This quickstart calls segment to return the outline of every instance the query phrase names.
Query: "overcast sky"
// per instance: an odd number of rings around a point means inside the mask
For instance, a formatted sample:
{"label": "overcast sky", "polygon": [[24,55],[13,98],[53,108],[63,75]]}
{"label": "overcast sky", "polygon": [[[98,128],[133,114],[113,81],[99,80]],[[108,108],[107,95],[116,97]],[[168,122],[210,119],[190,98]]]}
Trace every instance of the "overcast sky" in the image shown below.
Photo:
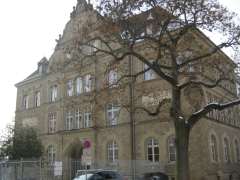
{"label": "overcast sky", "polygon": [[[1,0],[0,5],[0,41],[1,61],[0,80],[1,84],[0,99],[0,107],[1,115],[0,130],[5,128],[6,124],[13,121],[15,113],[16,95],[16,89],[13,85],[25,78],[34,71],[36,70],[38,61],[45,55],[48,59],[53,52],[55,45],[55,40],[58,36],[58,34],[62,34],[63,29],[69,18],[73,6],[76,5],[77,0]],[[240,0],[220,0],[232,10],[240,14]]]}

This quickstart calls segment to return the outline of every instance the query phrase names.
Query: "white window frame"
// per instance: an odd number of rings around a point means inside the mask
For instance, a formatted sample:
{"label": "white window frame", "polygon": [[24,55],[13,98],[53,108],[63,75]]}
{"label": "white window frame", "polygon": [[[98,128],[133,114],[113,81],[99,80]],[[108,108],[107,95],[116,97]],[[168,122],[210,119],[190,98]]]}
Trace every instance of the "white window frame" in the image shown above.
{"label": "white window frame", "polygon": [[120,111],[120,106],[118,104],[110,103],[111,104],[107,104],[107,109],[106,113],[107,119],[107,125],[109,126],[113,126],[118,124],[118,119]]}
{"label": "white window frame", "polygon": [[153,25],[154,24],[150,23],[146,26],[146,34],[149,35],[153,35]]}
{"label": "white window frame", "polygon": [[[154,71],[151,69],[147,70],[149,71],[144,72],[143,77],[144,75],[144,80],[146,81],[156,79],[156,75]],[[150,67],[146,64],[145,63],[143,69],[145,70],[149,68]],[[151,60],[150,62],[152,62]]]}
{"label": "white window frame", "polygon": [[83,120],[82,121],[83,116],[82,118],[82,114],[80,110],[81,109],[77,109],[75,112],[75,129],[79,129],[83,127],[82,123],[84,122],[82,122]]}
{"label": "white window frame", "polygon": [[67,83],[67,96],[69,96],[69,97],[74,95],[74,84],[73,80],[68,80]]}
{"label": "white window frame", "polygon": [[56,119],[57,113],[55,112],[50,112],[48,115],[48,133],[52,133],[56,132]]}
{"label": "white window frame", "polygon": [[116,142],[117,141],[112,141],[108,143],[107,146],[107,158],[108,162],[114,163],[115,162],[118,160],[118,150],[119,152],[118,146]]}
{"label": "white window frame", "polygon": [[84,128],[88,128],[91,127],[92,123],[92,116],[91,112],[85,112],[84,115],[83,122],[83,126]]}
{"label": "white window frame", "polygon": [[167,140],[168,150],[168,161],[171,162],[176,162],[176,151],[175,138],[172,134],[171,136],[169,136]]}
{"label": "white window frame", "polygon": [[77,77],[76,82],[76,94],[79,95],[83,93],[83,78],[81,77]]}
{"label": "white window frame", "polygon": [[68,131],[73,129],[73,115],[71,111],[67,111],[69,112],[66,112],[65,126],[65,130],[69,130]]}
{"label": "white window frame", "polygon": [[92,88],[92,78],[91,74],[88,74],[84,76],[84,92],[91,92]]}
{"label": "white window frame", "polygon": [[48,163],[49,161],[50,165],[54,165],[54,163],[56,159],[56,150],[54,146],[53,145],[49,145],[47,149],[47,153]]}
{"label": "white window frame", "polygon": [[29,96],[28,95],[24,95],[23,97],[23,101],[22,104],[23,102],[23,107],[24,109],[28,109],[29,107]]}
{"label": "white window frame", "polygon": [[109,87],[117,87],[118,76],[117,69],[111,69],[108,74],[108,83]]}
{"label": "white window frame", "polygon": [[50,87],[50,102],[55,102],[57,99],[58,92],[58,88],[57,85],[54,85]]}
{"label": "white window frame", "polygon": [[34,104],[35,102],[35,107],[39,107],[41,103],[40,102],[41,97],[40,94],[41,96],[40,91],[36,91],[38,92],[35,92],[34,102],[35,100]]}
{"label": "white window frame", "polygon": [[[147,160],[153,163],[158,162],[159,162],[160,155],[159,152],[159,144],[157,140],[153,138],[151,138],[147,140],[146,144],[147,154],[146,152],[147,158]],[[155,153],[155,148],[157,148],[158,153]],[[152,156],[152,159],[150,159],[150,156]]]}

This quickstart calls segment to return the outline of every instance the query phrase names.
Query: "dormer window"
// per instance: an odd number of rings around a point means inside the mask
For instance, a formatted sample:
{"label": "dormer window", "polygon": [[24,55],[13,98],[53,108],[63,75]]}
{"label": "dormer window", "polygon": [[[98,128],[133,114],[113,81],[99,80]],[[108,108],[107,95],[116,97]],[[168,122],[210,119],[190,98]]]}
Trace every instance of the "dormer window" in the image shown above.
{"label": "dormer window", "polygon": [[149,16],[147,18],[148,21],[151,20],[155,19],[154,18],[151,12],[150,12]]}
{"label": "dormer window", "polygon": [[48,62],[46,58],[44,57],[38,64],[38,73],[41,74],[45,74],[47,72]]}
{"label": "dormer window", "polygon": [[153,33],[153,27],[152,20],[154,19],[152,15],[152,14],[151,12],[147,18],[146,34],[148,35],[152,35]]}

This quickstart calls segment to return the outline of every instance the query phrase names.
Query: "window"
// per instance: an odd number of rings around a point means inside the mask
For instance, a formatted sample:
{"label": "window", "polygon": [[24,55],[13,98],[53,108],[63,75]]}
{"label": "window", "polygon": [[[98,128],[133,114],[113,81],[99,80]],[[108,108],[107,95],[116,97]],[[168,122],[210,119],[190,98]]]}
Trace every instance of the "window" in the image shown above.
{"label": "window", "polygon": [[191,73],[195,72],[195,68],[193,63],[189,62],[191,63],[188,63],[188,72]]}
{"label": "window", "polygon": [[76,94],[79,95],[83,92],[83,82],[82,77],[78,77],[76,80]]}
{"label": "window", "polygon": [[147,70],[149,67],[147,64],[144,64],[144,70],[146,70],[148,71],[144,72],[144,80],[150,80],[155,79],[155,74],[153,70],[151,69]]}
{"label": "window", "polygon": [[57,98],[57,85],[55,85],[51,87],[50,90],[50,102],[55,102]]}
{"label": "window", "polygon": [[152,35],[153,33],[153,26],[154,25],[150,24],[146,27],[146,31],[147,35]]}
{"label": "window", "polygon": [[112,141],[108,143],[107,146],[107,160],[110,162],[116,162],[118,159],[118,147],[116,142],[114,141]]}
{"label": "window", "polygon": [[74,90],[73,84],[73,80],[69,80],[67,83],[67,96],[73,96]]}
{"label": "window", "polygon": [[117,121],[119,114],[120,109],[119,105],[113,104],[108,104],[107,107],[107,125],[112,126],[117,125]]}
{"label": "window", "polygon": [[217,145],[217,141],[215,135],[212,134],[210,137],[210,144],[211,158],[212,161],[217,162],[218,160],[218,154]]}
{"label": "window", "polygon": [[82,115],[80,111],[80,109],[77,109],[75,113],[75,128],[78,129],[82,128]]}
{"label": "window", "polygon": [[229,146],[229,142],[227,138],[225,137],[223,140],[223,144],[224,158],[225,163],[226,162],[230,162],[230,153],[229,148],[230,150]]}
{"label": "window", "polygon": [[49,133],[53,133],[56,132],[56,112],[52,113],[52,112],[48,114],[48,131]]}
{"label": "window", "polygon": [[237,139],[236,138],[234,142],[235,150],[235,154],[236,162],[240,162],[240,153],[239,144]]}
{"label": "window", "polygon": [[112,70],[110,70],[108,76],[108,85],[111,87],[116,87],[117,85],[118,78],[116,69]]}
{"label": "window", "polygon": [[86,128],[91,127],[91,123],[92,119],[91,121],[92,117],[90,112],[85,112],[84,115],[84,120],[83,124],[84,128]]}
{"label": "window", "polygon": [[101,49],[101,44],[102,44],[100,40],[95,40],[92,42],[91,43],[93,47],[91,49],[91,53],[93,53],[97,51],[99,50],[97,49]]}
{"label": "window", "polygon": [[65,124],[66,122],[65,128],[66,126],[66,130],[70,130],[74,127],[72,127],[73,123],[73,118],[72,111],[71,113],[70,111],[66,113],[66,121]]}
{"label": "window", "polygon": [[47,150],[47,155],[48,161],[52,166],[54,164],[56,156],[56,150],[53,145],[50,145]]}
{"label": "window", "polygon": [[29,107],[29,96],[25,95],[24,97],[23,95],[23,101],[22,104],[23,102],[23,107],[24,109],[28,109]]}
{"label": "window", "polygon": [[35,107],[39,107],[40,105],[40,91],[37,91],[35,94],[34,98],[35,106]]}
{"label": "window", "polygon": [[167,143],[168,145],[168,156],[169,162],[175,162],[176,160],[176,150],[175,141],[175,137],[174,136],[170,136],[168,139]]}
{"label": "window", "polygon": [[147,139],[147,160],[151,161],[152,162],[159,162],[159,145],[157,141],[158,140],[153,139],[149,139],[148,141]]}
{"label": "window", "polygon": [[91,90],[92,83],[92,79],[90,74],[86,75],[84,77],[84,92],[90,92]]}

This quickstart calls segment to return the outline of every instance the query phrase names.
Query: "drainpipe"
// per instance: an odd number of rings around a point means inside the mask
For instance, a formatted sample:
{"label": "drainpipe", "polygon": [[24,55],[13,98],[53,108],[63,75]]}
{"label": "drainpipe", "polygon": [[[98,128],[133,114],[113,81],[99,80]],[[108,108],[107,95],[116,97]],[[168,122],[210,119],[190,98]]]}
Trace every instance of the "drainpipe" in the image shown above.
{"label": "drainpipe", "polygon": [[132,179],[135,180],[136,178],[136,155],[135,138],[135,127],[134,110],[134,85],[135,79],[132,77],[133,73],[133,61],[132,56],[129,56],[129,73],[131,77],[130,76],[129,89],[130,110],[130,125],[131,147],[131,167]]}

